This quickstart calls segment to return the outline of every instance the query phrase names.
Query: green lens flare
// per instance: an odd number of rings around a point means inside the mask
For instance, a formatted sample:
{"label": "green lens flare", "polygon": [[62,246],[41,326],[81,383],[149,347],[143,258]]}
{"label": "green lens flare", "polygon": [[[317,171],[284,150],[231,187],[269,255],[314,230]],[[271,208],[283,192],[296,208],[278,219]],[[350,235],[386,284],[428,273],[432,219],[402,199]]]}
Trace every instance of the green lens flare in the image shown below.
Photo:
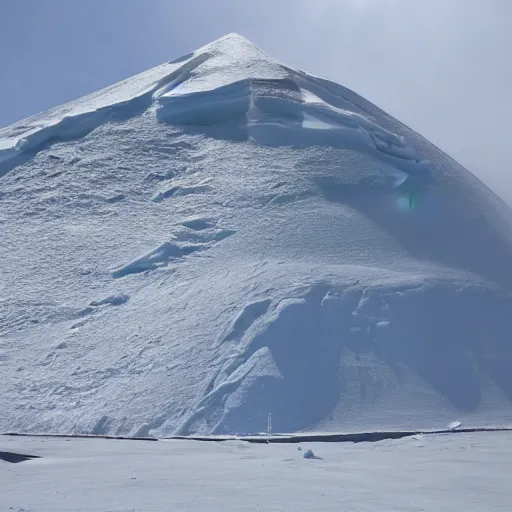
{"label": "green lens flare", "polygon": [[417,209],[418,205],[418,195],[415,193],[409,193],[407,194],[403,194],[398,197],[396,203],[398,208],[403,211],[412,211]]}

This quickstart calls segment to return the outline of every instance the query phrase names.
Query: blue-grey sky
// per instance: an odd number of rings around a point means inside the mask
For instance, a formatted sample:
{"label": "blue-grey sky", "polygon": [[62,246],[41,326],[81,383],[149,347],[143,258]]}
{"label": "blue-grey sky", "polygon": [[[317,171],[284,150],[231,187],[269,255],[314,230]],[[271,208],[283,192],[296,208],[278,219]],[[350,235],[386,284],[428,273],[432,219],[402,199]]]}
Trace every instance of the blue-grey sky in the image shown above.
{"label": "blue-grey sky", "polygon": [[13,0],[0,0],[0,127],[86,94],[188,52],[229,32],[238,32],[278,59],[290,65],[333,80],[353,89],[416,130],[453,156],[512,203],[512,174],[509,170],[512,154],[507,120],[512,118],[512,0]]}

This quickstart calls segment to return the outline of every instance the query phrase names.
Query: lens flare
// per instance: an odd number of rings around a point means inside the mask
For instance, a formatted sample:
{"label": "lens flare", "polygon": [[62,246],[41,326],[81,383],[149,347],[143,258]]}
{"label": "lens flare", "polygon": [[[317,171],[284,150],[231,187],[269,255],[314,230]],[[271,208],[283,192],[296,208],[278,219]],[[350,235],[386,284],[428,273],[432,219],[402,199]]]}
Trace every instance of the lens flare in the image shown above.
{"label": "lens flare", "polygon": [[418,204],[418,198],[417,194],[409,193],[410,194],[401,195],[396,199],[396,204],[399,210],[404,211],[413,211],[417,208]]}

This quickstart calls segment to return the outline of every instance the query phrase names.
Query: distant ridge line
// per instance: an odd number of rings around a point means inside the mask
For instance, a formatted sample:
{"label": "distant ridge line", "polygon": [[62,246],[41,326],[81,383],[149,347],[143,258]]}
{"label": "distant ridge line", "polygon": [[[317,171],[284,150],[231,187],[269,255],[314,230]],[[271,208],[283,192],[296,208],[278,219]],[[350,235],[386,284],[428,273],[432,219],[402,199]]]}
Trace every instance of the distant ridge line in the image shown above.
{"label": "distant ridge line", "polygon": [[240,441],[263,444],[276,443],[331,442],[350,442],[354,443],[367,442],[377,442],[389,439],[400,439],[417,435],[434,435],[491,432],[512,432],[512,427],[476,427],[474,428],[464,428],[433,430],[399,431],[347,433],[319,434],[293,434],[266,436],[192,436],[170,436],[158,438],[154,437],[139,437],[81,434],[37,434],[13,432],[7,432],[0,435],[4,436],[60,438],[83,438],[117,440],[146,441],[173,440],[207,441],[211,442]]}

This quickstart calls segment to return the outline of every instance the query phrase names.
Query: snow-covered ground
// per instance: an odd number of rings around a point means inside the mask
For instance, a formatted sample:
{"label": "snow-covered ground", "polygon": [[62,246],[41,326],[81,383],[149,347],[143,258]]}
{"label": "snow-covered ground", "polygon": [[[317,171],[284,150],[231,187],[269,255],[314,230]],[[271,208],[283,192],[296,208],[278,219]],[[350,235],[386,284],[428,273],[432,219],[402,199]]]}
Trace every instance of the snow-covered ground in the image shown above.
{"label": "snow-covered ground", "polygon": [[229,35],[196,51],[91,96],[0,130],[0,371],[2,375],[0,431],[80,433],[136,435],[252,433],[266,431],[270,413],[274,432],[352,429],[438,428],[457,418],[467,425],[506,425],[512,421],[512,389],[510,329],[512,314],[512,226],[510,210],[474,176],[417,134],[347,88],[280,64],[238,35]]}
{"label": "snow-covered ground", "polygon": [[[41,458],[15,464],[0,461],[0,510],[22,512],[156,512],[243,511],[247,510],[278,511],[429,512],[449,511],[488,512],[510,510],[510,462],[512,455],[512,434],[500,432],[417,437],[374,443],[329,443],[257,445],[239,441],[215,442],[169,441],[148,442],[93,439],[53,439],[0,437],[0,450],[27,453]],[[306,450],[311,450],[316,458],[305,458]]]}

